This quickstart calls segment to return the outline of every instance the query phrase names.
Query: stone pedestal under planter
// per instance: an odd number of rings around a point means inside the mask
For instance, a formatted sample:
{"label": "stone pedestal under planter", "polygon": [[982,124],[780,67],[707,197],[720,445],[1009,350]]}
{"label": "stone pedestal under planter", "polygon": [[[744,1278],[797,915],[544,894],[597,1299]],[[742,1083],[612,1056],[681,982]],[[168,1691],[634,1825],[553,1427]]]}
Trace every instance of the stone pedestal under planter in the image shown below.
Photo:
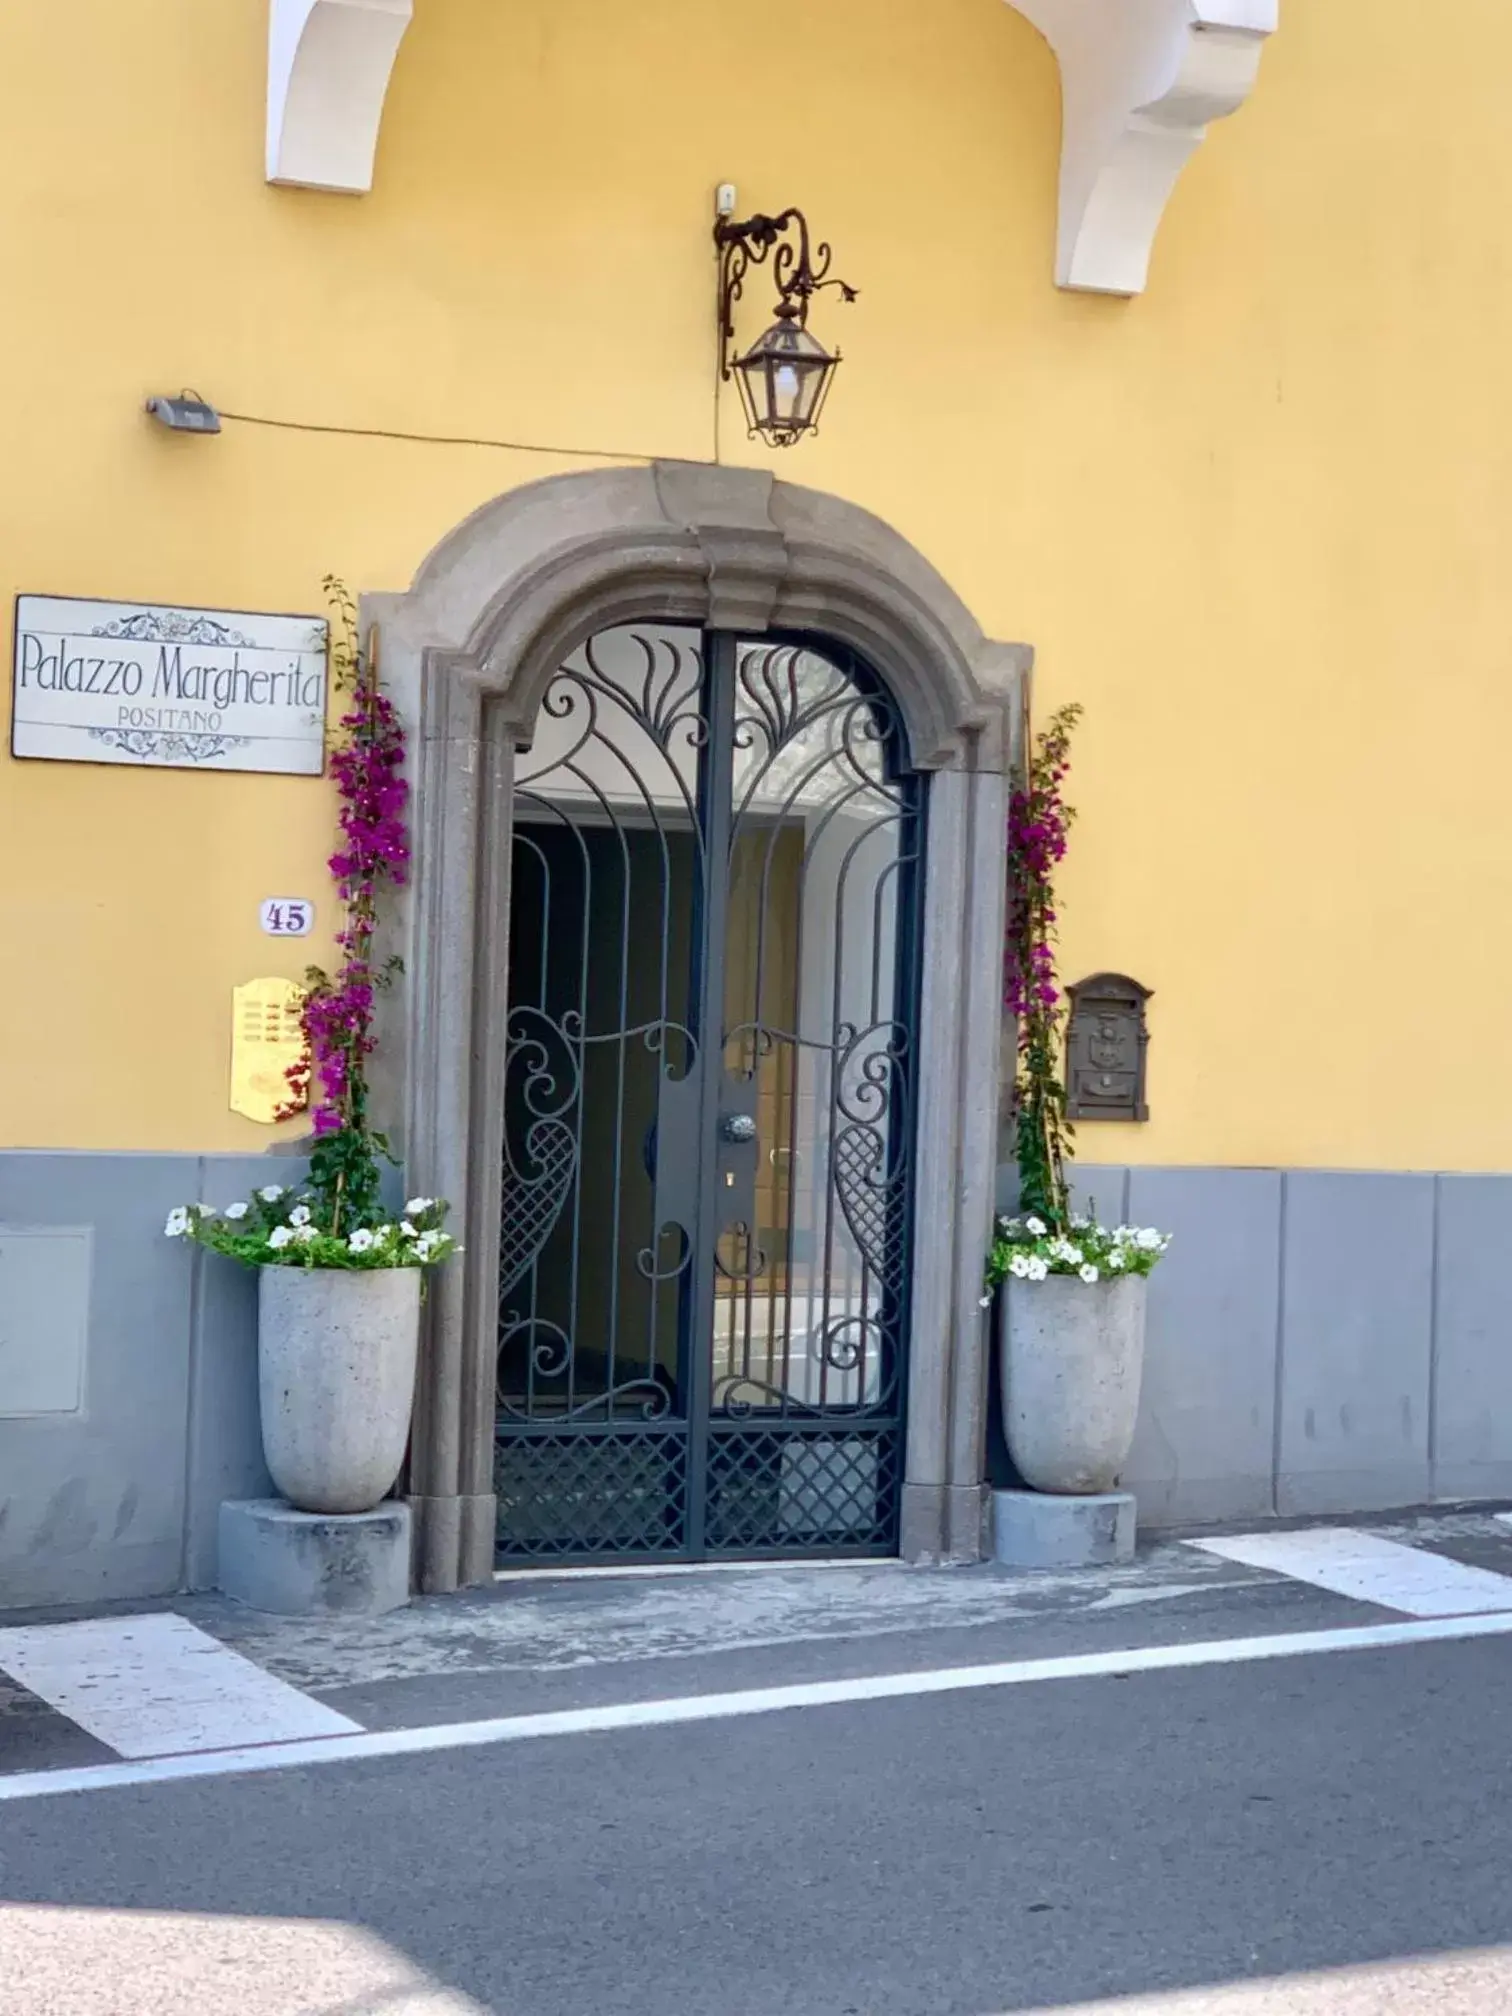
{"label": "stone pedestal under planter", "polygon": [[376,1616],[406,1605],[410,1599],[411,1561],[411,1517],[408,1505],[391,1500],[366,1513],[342,1516],[298,1512],[282,1500],[224,1501],[219,1514],[219,1587],[223,1593],[259,1611],[292,1616]]}
{"label": "stone pedestal under planter", "polygon": [[992,1496],[992,1539],[995,1560],[1005,1565],[1029,1569],[1082,1568],[1132,1561],[1136,1545],[1137,1507],[1132,1494],[1118,1492],[1086,1496],[1055,1495],[1031,1491],[993,1491]]}
{"label": "stone pedestal under planter", "polygon": [[1072,1568],[1105,1565],[1133,1559],[1138,1508],[1132,1495],[1116,1489],[1131,1448],[1137,1420],[1144,1352],[1146,1279],[1127,1276],[1088,1283],[1071,1275],[1036,1281],[1010,1279],[1001,1330],[1003,1423],[1007,1448],[1026,1489],[992,1493],[993,1552],[998,1562],[1024,1568]]}

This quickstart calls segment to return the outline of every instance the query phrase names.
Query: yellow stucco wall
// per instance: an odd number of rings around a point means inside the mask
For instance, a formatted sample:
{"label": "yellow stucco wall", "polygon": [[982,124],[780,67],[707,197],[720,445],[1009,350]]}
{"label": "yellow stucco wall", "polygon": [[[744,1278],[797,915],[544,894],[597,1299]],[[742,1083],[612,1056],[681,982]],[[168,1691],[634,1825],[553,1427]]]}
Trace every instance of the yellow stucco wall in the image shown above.
{"label": "yellow stucco wall", "polygon": [[[698,0],[422,0],[391,91],[374,195],[354,200],[263,185],[264,0],[9,0],[0,34],[0,204],[7,394],[0,406],[0,589],[269,609],[315,608],[328,569],[362,589],[399,588],[442,533],[490,494],[576,464],[550,457],[228,427],[218,441],[170,438],[140,417],[143,395],[189,384],[233,412],[698,457],[711,453],[709,191],[734,178],[746,209],[800,200],[834,243],[862,304],[822,315],[848,353],[822,439],[779,461],[783,475],[862,501],[921,546],[994,634],[1037,645],[1039,705],[1086,702],[1073,793],[1083,812],[1065,885],[1067,974],[1121,967],[1154,987],[1150,1125],[1082,1131],[1086,1159],[1484,1169],[1512,1164],[1512,1106],[1475,1066],[1496,1052],[1512,968],[1512,861],[1503,778],[1511,741],[1512,271],[1503,249],[1512,164],[1501,82],[1512,52],[1506,0],[1461,0],[1452,34],[1417,0],[1315,0],[1287,6],[1252,105],[1214,133],[1177,191],[1141,301],[1060,295],[1051,285],[1059,108],[1053,57],[1003,0],[831,0],[789,10],[801,85],[764,63],[747,15]],[[333,800],[321,782],[0,761],[0,1143],[204,1150],[265,1146],[271,1136],[225,1110],[229,988],[325,950],[263,939],[255,906],[270,893],[323,898]],[[730,416],[726,456],[760,460]]]}

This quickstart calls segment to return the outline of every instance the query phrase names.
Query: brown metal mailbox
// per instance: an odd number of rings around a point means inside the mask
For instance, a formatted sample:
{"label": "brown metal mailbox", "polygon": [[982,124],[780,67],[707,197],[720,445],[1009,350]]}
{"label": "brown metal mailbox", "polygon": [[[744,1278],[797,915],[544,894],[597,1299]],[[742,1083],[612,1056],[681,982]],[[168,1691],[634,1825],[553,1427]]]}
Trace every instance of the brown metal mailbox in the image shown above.
{"label": "brown metal mailbox", "polygon": [[1152,991],[1125,975],[1104,972],[1071,986],[1067,1063],[1068,1115],[1074,1120],[1143,1122],[1149,1118],[1146,1096],[1146,1057],[1148,1038],[1145,1009]]}

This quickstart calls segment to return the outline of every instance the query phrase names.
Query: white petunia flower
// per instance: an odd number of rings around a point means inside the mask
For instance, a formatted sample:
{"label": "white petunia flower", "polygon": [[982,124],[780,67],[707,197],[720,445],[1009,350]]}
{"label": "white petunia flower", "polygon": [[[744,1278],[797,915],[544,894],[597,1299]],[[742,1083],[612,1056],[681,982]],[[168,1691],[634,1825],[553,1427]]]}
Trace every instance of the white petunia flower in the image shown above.
{"label": "white petunia flower", "polygon": [[415,1226],[406,1218],[402,1223],[400,1229],[404,1236],[411,1239],[417,1239],[420,1235]]}
{"label": "white petunia flower", "polygon": [[1048,1228],[1042,1220],[1036,1216],[1031,1216],[1025,1222],[1026,1229],[1030,1235],[1036,1238],[1045,1236]]}
{"label": "white petunia flower", "polygon": [[282,1250],[292,1243],[295,1235],[287,1226],[281,1226],[274,1229],[269,1235],[268,1242],[270,1247],[276,1250]]}
{"label": "white petunia flower", "polygon": [[979,1307],[985,1310],[991,1307],[993,1297],[989,1294],[985,1294],[980,1298]]}
{"label": "white petunia flower", "polygon": [[1023,1254],[1016,1254],[1011,1259],[1009,1265],[1010,1274],[1015,1278],[1022,1279],[1029,1278],[1031,1267],[1033,1263],[1030,1257]]}
{"label": "white petunia flower", "polygon": [[1043,1281],[1048,1277],[1049,1269],[1047,1262],[1041,1258],[1033,1257],[1029,1262],[1028,1280],[1038,1282]]}
{"label": "white petunia flower", "polygon": [[190,1227],[190,1214],[186,1208],[180,1207],[170,1213],[164,1227],[165,1236],[172,1238],[184,1237],[188,1232]]}
{"label": "white petunia flower", "polygon": [[1141,1250],[1151,1252],[1159,1250],[1163,1243],[1162,1235],[1158,1230],[1148,1228],[1137,1231],[1134,1242]]}
{"label": "white petunia flower", "polygon": [[392,1223],[380,1225],[376,1230],[375,1237],[380,1242],[394,1238],[396,1228]]}
{"label": "white petunia flower", "polygon": [[258,1197],[265,1203],[272,1204],[278,1202],[285,1194],[283,1187],[274,1185],[261,1188],[257,1193]]}
{"label": "white petunia flower", "polygon": [[420,1197],[409,1200],[405,1206],[405,1216],[412,1218],[434,1207],[435,1199]]}
{"label": "white petunia flower", "polygon": [[311,1224],[298,1227],[293,1229],[293,1237],[296,1242],[302,1244],[310,1244],[319,1237],[318,1228]]}
{"label": "white petunia flower", "polygon": [[1126,1257],[1122,1249],[1115,1249],[1108,1257],[1108,1265],[1111,1270],[1122,1271],[1126,1265]]}
{"label": "white petunia flower", "polygon": [[1100,1277],[1098,1268],[1091,1264],[1083,1264],[1079,1270],[1081,1280],[1089,1285],[1097,1283]]}
{"label": "white petunia flower", "polygon": [[370,1230],[362,1228],[352,1233],[348,1241],[349,1250],[357,1255],[370,1251],[376,1243],[374,1233]]}
{"label": "white petunia flower", "polygon": [[308,1206],[301,1205],[294,1208],[289,1215],[289,1223],[296,1228],[307,1226],[311,1223],[312,1213]]}
{"label": "white petunia flower", "polygon": [[227,1207],[224,1214],[227,1220],[238,1221],[246,1216],[249,1208],[246,1202],[235,1202]]}
{"label": "white petunia flower", "polygon": [[1082,1230],[1090,1229],[1093,1220],[1084,1215],[1074,1214],[1070,1221],[1073,1229]]}

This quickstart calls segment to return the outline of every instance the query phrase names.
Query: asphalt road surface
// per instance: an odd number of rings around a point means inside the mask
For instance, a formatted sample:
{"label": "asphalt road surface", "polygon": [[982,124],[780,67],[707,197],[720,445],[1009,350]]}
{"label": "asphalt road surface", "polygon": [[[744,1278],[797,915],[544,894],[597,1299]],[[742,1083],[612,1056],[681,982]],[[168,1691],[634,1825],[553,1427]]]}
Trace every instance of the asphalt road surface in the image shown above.
{"label": "asphalt road surface", "polygon": [[[826,1684],[1028,1658],[1060,1659],[1041,1678],[677,1721],[251,1769],[69,1791],[0,1801],[0,2012],[10,2016],[467,2016],[995,2016],[1054,2009],[1122,2016],[1505,2016],[1512,2003],[1512,1619],[1482,1614],[1477,1636],[1413,1639],[1398,1612],[1289,1581],[1215,1581],[1143,1609],[1098,1603],[1093,1614],[822,1639],[623,1663],[587,1686],[472,1675],[466,1713],[693,1697],[712,1687]],[[1319,1635],[1303,1656],[1253,1658],[1254,1644],[1275,1633]],[[1113,1654],[1134,1646],[1166,1648],[1169,1669],[1119,1673]],[[1182,1663],[1207,1645],[1228,1647],[1218,1664]],[[415,1699],[390,1727],[416,1727]],[[1383,1626],[1384,1643],[1342,1649]]]}

